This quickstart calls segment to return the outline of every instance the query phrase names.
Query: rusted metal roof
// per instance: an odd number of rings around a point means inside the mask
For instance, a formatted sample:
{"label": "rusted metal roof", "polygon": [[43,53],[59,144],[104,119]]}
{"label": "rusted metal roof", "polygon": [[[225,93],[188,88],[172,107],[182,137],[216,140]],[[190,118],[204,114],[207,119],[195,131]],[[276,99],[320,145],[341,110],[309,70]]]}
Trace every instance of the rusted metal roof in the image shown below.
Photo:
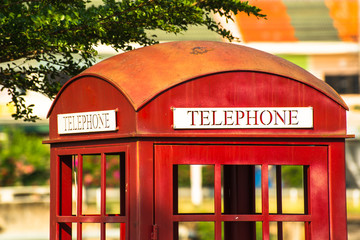
{"label": "rusted metal roof", "polygon": [[[202,76],[216,73],[234,71],[253,71],[262,72],[284,76],[305,84],[311,86],[329,97],[346,109],[348,109],[347,105],[339,95],[331,87],[321,80],[294,64],[276,56],[264,52],[240,45],[219,42],[189,41],[184,41],[180,42],[172,42],[150,46],[120,54],[109,58],[91,67],[68,82],[62,89],[59,94],[73,81],[80,77],[87,76],[96,76],[106,80],[115,86],[119,88],[132,104],[135,110],[137,110],[160,93],[183,82]],[[55,99],[53,104],[57,104]]]}

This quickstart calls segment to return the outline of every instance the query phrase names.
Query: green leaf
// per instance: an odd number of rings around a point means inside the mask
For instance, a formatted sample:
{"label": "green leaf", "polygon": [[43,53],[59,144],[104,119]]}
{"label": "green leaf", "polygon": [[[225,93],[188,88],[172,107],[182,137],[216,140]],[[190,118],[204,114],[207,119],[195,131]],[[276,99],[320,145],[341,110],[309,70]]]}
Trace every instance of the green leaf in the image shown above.
{"label": "green leaf", "polygon": [[16,109],[14,119],[22,119],[26,121],[36,121],[37,117],[32,112],[33,105],[27,105],[18,90],[24,93],[28,90],[39,92],[51,98],[55,96],[64,82],[54,81],[55,74],[72,77],[95,63],[97,53],[94,47],[98,44],[105,44],[113,47],[118,51],[123,50],[127,51],[132,49],[131,44],[138,43],[141,47],[158,43],[153,34],[147,34],[146,30],[160,30],[169,33],[179,34],[187,30],[189,26],[204,26],[230,41],[236,40],[229,31],[225,29],[210,16],[217,13],[232,21],[232,13],[244,12],[260,18],[264,17],[261,10],[245,1],[231,0],[187,0],[179,1],[171,0],[167,1],[159,0],[124,0],[120,1],[110,0],[105,0],[99,5],[93,5],[87,0],[26,0],[22,1],[2,0],[0,4],[0,82],[3,90],[8,90]]}

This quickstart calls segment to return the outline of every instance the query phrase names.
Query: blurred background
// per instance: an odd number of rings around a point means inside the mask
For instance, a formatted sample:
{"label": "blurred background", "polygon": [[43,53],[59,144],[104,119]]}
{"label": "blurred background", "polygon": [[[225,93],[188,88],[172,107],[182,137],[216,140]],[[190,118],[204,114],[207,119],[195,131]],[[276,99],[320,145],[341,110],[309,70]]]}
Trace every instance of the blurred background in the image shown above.
{"label": "blurred background", "polygon": [[[354,134],[355,138],[346,140],[346,175],[349,240],[360,240],[360,58],[359,23],[360,13],[358,0],[254,0],[248,2],[261,8],[267,16],[267,20],[259,19],[240,14],[234,17],[235,22],[222,22],[240,41],[233,44],[241,44],[271,53],[284,58],[302,67],[330,85],[344,98],[350,109],[348,113],[348,134]],[[27,103],[35,104],[34,113],[42,118],[35,123],[26,123],[12,119],[11,115],[15,110],[13,106],[8,104],[10,99],[5,92],[0,92],[0,239],[31,239],[35,240],[48,239],[49,225],[49,145],[42,145],[42,140],[47,139],[48,131],[48,123],[46,116],[52,101],[40,94],[28,92],[26,98]],[[191,27],[185,34],[177,35],[166,34],[161,32],[154,32],[160,42],[186,40],[199,40],[224,41],[219,36],[205,28],[197,27]],[[107,46],[98,47],[100,61],[117,53]],[[298,197],[301,201],[301,189],[295,185],[287,190],[295,206]],[[88,188],[87,195],[88,206],[97,204],[96,189]],[[182,190],[185,197],[189,195],[190,184],[184,184]],[[217,20],[222,21],[218,16],[214,16]],[[102,1],[93,1],[95,4]]]}

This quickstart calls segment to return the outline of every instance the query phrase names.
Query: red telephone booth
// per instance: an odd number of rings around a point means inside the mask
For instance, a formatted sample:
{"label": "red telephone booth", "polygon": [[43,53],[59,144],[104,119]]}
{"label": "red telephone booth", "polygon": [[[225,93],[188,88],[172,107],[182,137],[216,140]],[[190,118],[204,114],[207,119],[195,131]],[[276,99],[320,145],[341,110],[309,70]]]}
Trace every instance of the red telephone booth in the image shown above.
{"label": "red telephone booth", "polygon": [[243,46],[216,42],[189,41],[160,44],[124,53],[100,62],[72,79],[62,88],[49,111],[50,125],[50,139],[46,142],[51,144],[51,239],[119,239],[123,240],[152,239],[213,239],[217,240],[248,239],[294,239],[289,234],[288,228],[302,239],[310,240],[347,239],[346,222],[344,144],[346,135],[346,105],[337,93],[325,83],[302,69],[278,57]]}

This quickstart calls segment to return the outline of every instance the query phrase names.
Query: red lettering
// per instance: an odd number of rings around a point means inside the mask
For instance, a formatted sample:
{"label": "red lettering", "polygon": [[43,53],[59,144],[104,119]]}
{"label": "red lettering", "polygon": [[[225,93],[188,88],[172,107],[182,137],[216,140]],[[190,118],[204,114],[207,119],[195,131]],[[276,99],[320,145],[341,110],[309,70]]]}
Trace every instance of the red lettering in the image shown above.
{"label": "red lettering", "polygon": [[[99,121],[101,126],[99,128],[104,127],[104,121],[103,121],[103,118],[101,117],[105,115],[103,112],[101,115],[99,113],[98,116],[100,121]],[[101,116],[101,115],[103,115]]]}
{"label": "red lettering", "polygon": [[92,129],[92,124],[91,115],[86,115],[87,119],[86,123],[87,121],[87,129]]}
{"label": "red lettering", "polygon": [[98,121],[99,123],[98,118],[99,114],[94,114],[93,117],[93,128],[96,129],[98,128]]}
{"label": "red lettering", "polygon": [[72,116],[73,126],[73,130],[77,130],[76,124],[76,120],[75,116]]}
{"label": "red lettering", "polygon": [[83,131],[84,127],[84,126],[86,122],[86,115],[82,115],[82,128],[81,128]]}
{"label": "red lettering", "polygon": [[[201,120],[201,124],[199,125],[210,125],[210,120],[209,120],[210,112],[208,111],[200,111]],[[209,121],[207,123],[204,123],[204,119],[205,120]],[[205,117],[204,113],[208,113],[207,114]]]}
{"label": "red lettering", "polygon": [[[234,123],[232,117],[233,111],[229,110],[225,110],[224,113],[224,125],[233,125]],[[231,123],[228,123],[228,119],[232,120],[231,121]],[[229,117],[228,115],[229,112]]]}
{"label": "red lettering", "polygon": [[68,128],[71,132],[73,130],[71,124],[72,126],[72,120],[71,122],[72,116],[69,116],[68,119],[68,124],[69,122]]}
{"label": "red lettering", "polygon": [[78,130],[82,130],[81,125],[81,115],[79,115],[78,114],[77,119]]}
{"label": "red lettering", "polygon": [[259,111],[255,110],[254,112],[255,114],[254,116],[250,116],[250,110],[245,111],[247,112],[247,125],[250,125],[250,119],[254,119],[255,121],[254,125],[258,125],[257,118],[257,112]]}
{"label": "red lettering", "polygon": [[280,116],[279,111],[278,113],[275,109],[274,111],[275,115],[275,121],[274,125],[278,125],[277,120],[279,117],[280,119],[283,123],[285,126],[285,120],[286,110],[283,110],[284,114],[282,118],[282,116]]}
{"label": "red lettering", "polygon": [[[243,111],[238,111],[237,109],[236,114],[236,125],[240,125],[239,120],[244,118],[245,115]],[[241,115],[243,116],[239,117],[239,113],[243,114]]]}
{"label": "red lettering", "polygon": [[[272,121],[272,115],[270,111],[266,110],[264,111],[262,111],[260,115],[260,120],[263,125],[269,125]],[[268,123],[264,123],[263,116],[264,112],[268,112],[269,114],[269,122]]]}
{"label": "red lettering", "polygon": [[212,111],[213,119],[213,124],[211,125],[222,125],[222,122],[218,123],[216,123],[216,117],[215,119],[216,113],[218,111],[214,110]]}
{"label": "red lettering", "polygon": [[109,121],[111,119],[107,118],[109,117],[109,113],[105,113],[104,115],[105,121],[105,128],[110,128]]}
{"label": "red lettering", "polygon": [[187,114],[191,113],[192,122],[191,125],[194,126],[195,125],[194,120],[194,114],[199,112],[197,111],[188,111]]}
{"label": "red lettering", "polygon": [[[294,119],[298,120],[297,118],[298,114],[298,110],[290,110],[289,113],[289,125],[298,125],[299,123],[299,121],[292,123],[292,119],[294,118]],[[296,113],[295,116],[292,116],[292,112]]]}
{"label": "red lettering", "polygon": [[65,127],[65,131],[68,131],[67,126],[68,128],[67,123],[68,122],[67,119],[69,118],[64,116],[63,118],[65,122],[64,127]]}

